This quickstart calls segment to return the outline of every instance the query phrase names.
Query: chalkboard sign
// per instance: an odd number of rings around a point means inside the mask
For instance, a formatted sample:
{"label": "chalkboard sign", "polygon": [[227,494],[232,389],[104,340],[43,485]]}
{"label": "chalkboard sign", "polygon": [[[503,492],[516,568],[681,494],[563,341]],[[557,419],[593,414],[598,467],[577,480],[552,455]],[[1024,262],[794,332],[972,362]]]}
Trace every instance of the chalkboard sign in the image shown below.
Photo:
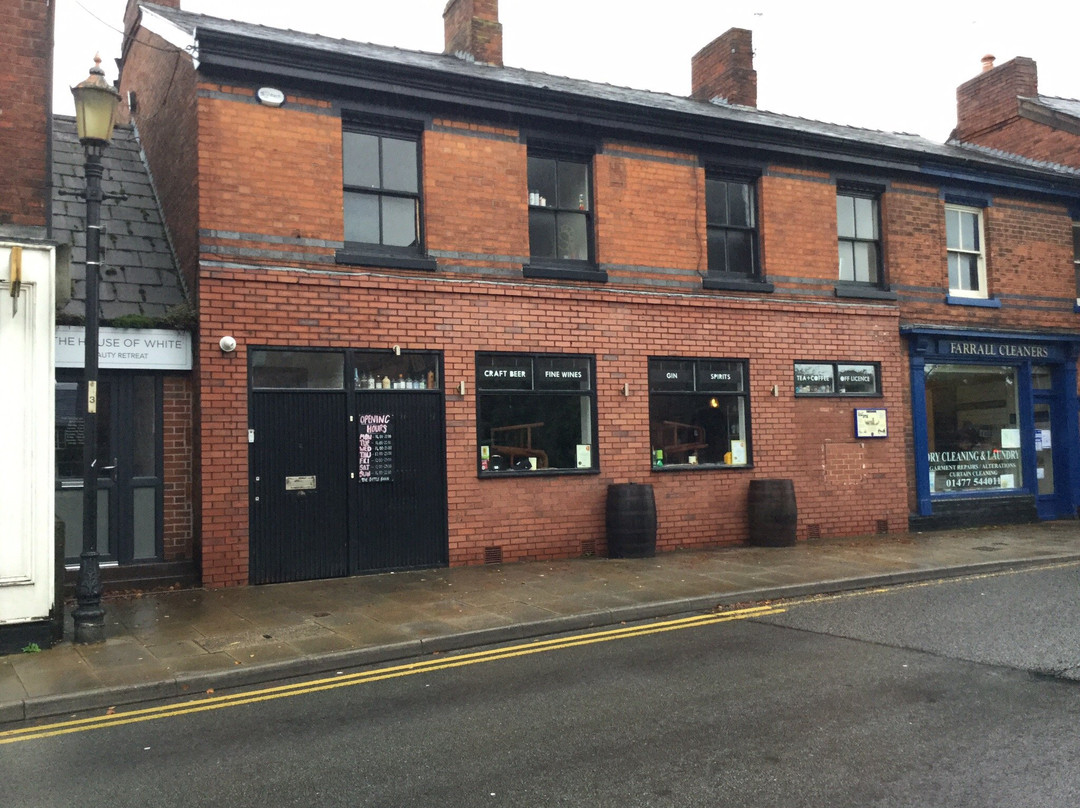
{"label": "chalkboard sign", "polygon": [[364,414],[359,417],[359,467],[358,478],[360,483],[391,482],[393,469],[393,429],[392,416],[388,414]]}

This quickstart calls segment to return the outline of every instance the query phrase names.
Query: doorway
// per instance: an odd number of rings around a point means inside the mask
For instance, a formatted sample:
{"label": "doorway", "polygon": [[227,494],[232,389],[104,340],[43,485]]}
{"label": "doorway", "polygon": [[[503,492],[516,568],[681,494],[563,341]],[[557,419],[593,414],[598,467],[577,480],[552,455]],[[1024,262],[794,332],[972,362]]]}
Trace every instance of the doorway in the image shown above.
{"label": "doorway", "polygon": [[335,577],[362,573],[441,566],[448,564],[444,399],[441,387],[441,356],[433,353],[393,353],[378,351],[317,351],[253,348],[250,359],[250,581],[255,584]]}
{"label": "doorway", "polygon": [[[163,524],[162,509],[163,483],[162,454],[162,377],[158,374],[101,374],[98,384],[97,488],[98,506],[98,550],[103,562],[128,563],[161,560]],[[55,388],[56,515],[65,525],[65,558],[68,565],[77,563],[83,548],[83,415],[79,403],[85,399],[84,384],[77,374],[58,373]]]}
{"label": "doorway", "polygon": [[1036,504],[1040,519],[1056,519],[1071,516],[1070,492],[1065,482],[1068,478],[1065,462],[1067,455],[1063,442],[1067,433],[1064,421],[1064,407],[1053,381],[1053,368],[1046,366],[1034,366],[1032,370],[1034,442],[1034,453],[1037,489]]}

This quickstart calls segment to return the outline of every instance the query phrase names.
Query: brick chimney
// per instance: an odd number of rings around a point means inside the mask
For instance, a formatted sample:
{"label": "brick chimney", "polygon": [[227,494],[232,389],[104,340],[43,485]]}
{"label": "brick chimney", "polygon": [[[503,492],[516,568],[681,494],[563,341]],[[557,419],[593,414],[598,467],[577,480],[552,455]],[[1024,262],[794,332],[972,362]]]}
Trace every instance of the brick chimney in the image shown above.
{"label": "brick chimney", "polygon": [[692,58],[692,98],[704,101],[719,97],[732,104],[757,107],[757,79],[753,64],[752,31],[733,27],[701,49]]}
{"label": "brick chimney", "polygon": [[957,126],[951,137],[960,140],[970,140],[990,130],[996,129],[1017,117],[1019,109],[1018,99],[1022,97],[1034,97],[1038,95],[1037,67],[1035,61],[1026,57],[1017,57],[1003,64],[994,67],[994,57],[988,56],[982,58],[982,72],[957,88]]}
{"label": "brick chimney", "polygon": [[445,33],[445,53],[470,58],[478,62],[499,66],[503,66],[502,41],[502,26],[498,19],[498,0],[449,0],[443,13]]}

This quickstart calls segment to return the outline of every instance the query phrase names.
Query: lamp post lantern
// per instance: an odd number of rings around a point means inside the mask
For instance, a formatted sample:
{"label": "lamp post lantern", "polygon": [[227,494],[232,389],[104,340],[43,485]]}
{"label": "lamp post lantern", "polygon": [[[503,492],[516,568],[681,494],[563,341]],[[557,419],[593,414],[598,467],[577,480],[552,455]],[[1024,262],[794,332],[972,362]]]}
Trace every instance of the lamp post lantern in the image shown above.
{"label": "lamp post lantern", "polygon": [[101,185],[103,173],[102,154],[111,139],[120,95],[108,82],[100,65],[100,56],[96,56],[89,77],[71,90],[75,98],[77,132],[85,153],[86,200],[85,323],[84,400],[83,495],[83,543],[76,589],[77,606],[73,612],[75,643],[103,642],[105,638],[104,610],[101,604],[102,589],[97,541],[97,447],[97,388],[98,366],[100,237],[100,205],[104,198]]}

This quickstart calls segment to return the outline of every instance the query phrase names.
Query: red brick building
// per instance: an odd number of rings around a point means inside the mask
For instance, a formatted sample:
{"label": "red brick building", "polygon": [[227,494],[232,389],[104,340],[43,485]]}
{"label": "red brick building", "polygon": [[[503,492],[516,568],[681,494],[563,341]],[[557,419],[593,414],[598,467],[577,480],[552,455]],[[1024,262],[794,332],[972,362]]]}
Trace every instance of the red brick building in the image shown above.
{"label": "red brick building", "polygon": [[[866,534],[941,523],[1075,514],[1077,495],[1076,341],[1069,210],[1080,198],[1080,172],[899,136],[759,112],[749,31],[733,29],[694,57],[692,99],[631,90],[504,67],[496,0],[451,0],[446,9],[446,54],[418,53],[232,22],[133,1],[127,10],[121,86],[153,174],[183,273],[197,300],[195,497],[203,582],[221,586],[433,565],[558,558],[606,552],[605,503],[611,483],[650,483],[655,494],[658,550],[710,547],[747,541],[750,481],[781,478],[795,483],[799,538]],[[1041,494],[1034,437],[1044,398],[1063,430],[1054,451],[1060,490]]]}

